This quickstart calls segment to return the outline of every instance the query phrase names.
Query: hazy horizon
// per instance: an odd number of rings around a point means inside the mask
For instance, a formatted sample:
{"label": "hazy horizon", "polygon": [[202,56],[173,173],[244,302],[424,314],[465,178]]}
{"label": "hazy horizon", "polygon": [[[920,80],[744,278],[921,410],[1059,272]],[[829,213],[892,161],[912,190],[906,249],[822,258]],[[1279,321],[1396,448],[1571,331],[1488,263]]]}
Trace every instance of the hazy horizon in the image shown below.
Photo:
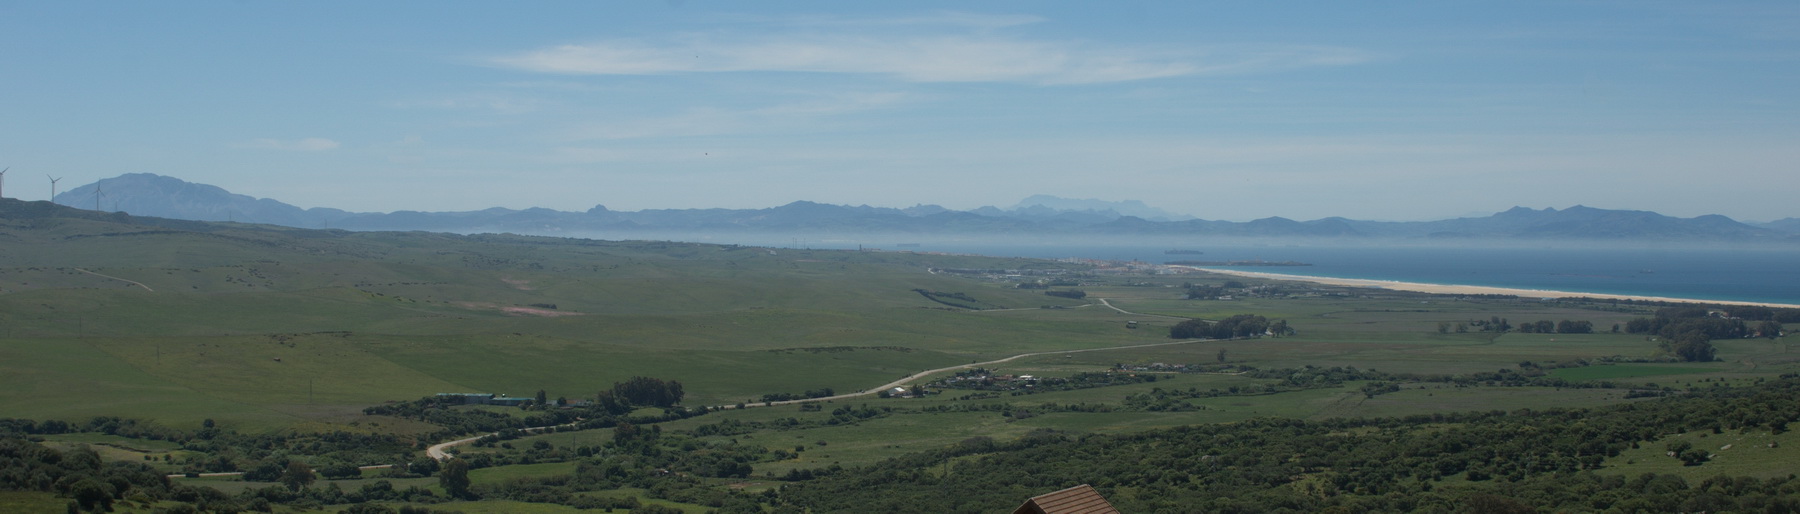
{"label": "hazy horizon", "polygon": [[173,5],[33,3],[0,6],[0,63],[16,77],[0,87],[0,105],[16,122],[0,126],[0,159],[7,198],[48,199],[48,176],[63,177],[59,191],[130,172],[156,173],[300,206],[369,212],[547,208],[566,211],[773,207],[797,201],[901,208],[930,203],[957,210],[1009,206],[1032,194],[1142,202],[1169,212],[1214,220],[1347,218],[1404,221],[1448,219],[1524,206],[1646,210],[1679,217],[1718,214],[1749,222],[1795,217],[1800,103],[1796,90],[1800,5],[1779,2],[1426,5],[1392,3],[1311,5],[1015,2],[876,5],[800,2],[745,4],[689,1],[628,4],[339,3],[279,4],[205,2]]}

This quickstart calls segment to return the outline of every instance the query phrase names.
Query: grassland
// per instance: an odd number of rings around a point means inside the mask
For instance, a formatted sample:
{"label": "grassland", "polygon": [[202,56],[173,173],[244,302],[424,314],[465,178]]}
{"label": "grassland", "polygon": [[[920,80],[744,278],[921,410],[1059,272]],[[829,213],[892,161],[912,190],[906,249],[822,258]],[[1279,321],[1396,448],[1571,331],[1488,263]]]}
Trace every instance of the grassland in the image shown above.
{"label": "grassland", "polygon": [[[1720,341],[1717,362],[1584,364],[1659,357],[1656,342],[1604,330],[1649,312],[1627,304],[1456,297],[1282,283],[1290,295],[1223,301],[1183,300],[1180,283],[1227,281],[1211,275],[1101,274],[1082,266],[1028,260],[883,252],[816,251],[660,242],[609,242],[511,236],[317,231],[223,224],[155,226],[118,218],[0,218],[0,411],[9,417],[75,420],[99,415],[141,418],[191,430],[208,418],[234,430],[419,434],[435,428],[414,420],[361,414],[363,407],[446,392],[484,392],[583,399],[633,375],[682,381],[689,406],[752,403],[763,394],[863,390],[923,370],[1038,352],[1107,349],[1023,358],[995,366],[998,372],[1055,378],[1137,364],[1233,364],[1261,368],[1344,367],[1419,375],[1451,375],[1562,366],[1550,375],[1571,381],[1683,387],[1749,382],[1800,369],[1800,351],[1785,340]],[[1397,392],[1367,397],[1359,380],[1325,388],[1192,399],[1193,411],[1151,412],[1124,408],[1125,397],[1160,390],[1261,388],[1274,381],[1227,374],[1168,374],[1151,383],[969,400],[957,389],[922,398],[837,400],[814,412],[793,406],[730,410],[662,425],[672,432],[725,421],[768,422],[790,418],[808,423],[710,439],[799,451],[795,458],[755,464],[758,478],[832,465],[855,466],[977,438],[1012,439],[1034,431],[1120,433],[1266,417],[1313,419],[1603,405],[1628,401],[1623,388],[1455,387],[1438,382],[1410,383]],[[1693,474],[1719,470],[1800,473],[1785,436],[1745,434],[1714,462],[1689,469],[1649,448],[1607,462],[1621,469]],[[1299,332],[1292,336],[1138,348],[1112,348],[1166,342],[1169,326],[1186,318],[1217,319],[1236,313],[1285,319]],[[1016,287],[1034,276],[970,276],[932,272],[932,268],[1067,269],[1089,296],[1082,301]],[[1540,334],[1440,331],[1439,326],[1493,318],[1591,321],[1601,334]],[[57,446],[92,445],[114,460],[161,459],[176,447],[86,434],[52,439]],[[571,463],[480,468],[473,477],[482,484],[569,472]],[[574,448],[611,440],[610,429],[529,436],[514,444]],[[893,413],[855,423],[826,425],[831,409],[854,405],[889,407]],[[917,290],[965,294],[991,310],[957,309],[927,298]],[[464,512],[515,512],[528,507],[503,501],[446,504]],[[40,498],[10,494],[0,501],[33,506]],[[1696,446],[1728,436],[1688,433]]]}

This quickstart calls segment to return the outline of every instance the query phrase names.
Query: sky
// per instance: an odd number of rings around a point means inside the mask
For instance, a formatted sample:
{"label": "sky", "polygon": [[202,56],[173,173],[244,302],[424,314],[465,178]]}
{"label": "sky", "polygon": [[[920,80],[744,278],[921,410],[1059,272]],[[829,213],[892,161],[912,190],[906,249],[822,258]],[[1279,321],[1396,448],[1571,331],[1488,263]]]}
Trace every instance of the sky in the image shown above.
{"label": "sky", "polygon": [[156,173],[296,205],[373,212],[545,207],[558,210],[773,207],[796,201],[881,206],[1007,207],[1032,194],[1142,202],[1204,219],[1245,220],[1265,217],[1418,220],[1483,215],[1516,206],[1638,209],[1685,217],[1714,213],[1756,222],[1800,215],[1800,2],[1519,1],[1467,2],[719,2],[690,0],[622,2],[0,2],[0,167],[9,167],[0,195],[47,200],[53,175],[63,190],[126,173]]}

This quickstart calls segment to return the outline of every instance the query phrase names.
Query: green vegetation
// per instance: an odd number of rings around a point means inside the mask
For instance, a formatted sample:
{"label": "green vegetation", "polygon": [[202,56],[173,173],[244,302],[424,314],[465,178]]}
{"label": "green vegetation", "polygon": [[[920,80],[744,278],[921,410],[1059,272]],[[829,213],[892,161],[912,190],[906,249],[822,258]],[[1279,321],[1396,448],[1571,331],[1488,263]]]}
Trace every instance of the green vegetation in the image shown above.
{"label": "green vegetation", "polygon": [[[1127,510],[1461,510],[1517,504],[1547,509],[1729,510],[1791,505],[1796,496],[1792,396],[1800,353],[1778,334],[1789,309],[1683,308],[1612,301],[1455,297],[1186,274],[1163,275],[1021,259],[484,235],[343,232],[138,219],[0,199],[0,462],[0,512],[102,508],[141,512],[187,505],[219,511],[260,508],[336,512],[350,507],[482,512],[673,509],[695,512],[834,512],[866,500],[867,510],[981,512],[1009,509],[1030,496],[1089,482]],[[899,383],[902,392],[837,398],[939,368],[954,368]],[[426,458],[425,446],[466,437],[447,463]],[[507,395],[492,405],[438,393]],[[240,475],[161,479],[202,472]]]}

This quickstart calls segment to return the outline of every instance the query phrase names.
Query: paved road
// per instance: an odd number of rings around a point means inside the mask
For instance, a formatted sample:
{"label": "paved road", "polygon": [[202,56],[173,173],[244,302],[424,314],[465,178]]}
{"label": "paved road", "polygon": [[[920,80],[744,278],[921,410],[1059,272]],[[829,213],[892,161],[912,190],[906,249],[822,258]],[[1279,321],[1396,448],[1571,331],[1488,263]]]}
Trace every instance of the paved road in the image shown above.
{"label": "paved road", "polygon": [[[450,448],[471,443],[483,438],[498,433],[490,433],[436,444],[427,448],[427,456],[440,461],[447,460],[453,456],[446,452]],[[561,425],[534,427],[525,428],[520,430],[527,433],[534,433],[553,428],[568,427],[575,427],[579,422]]]}
{"label": "paved road", "polygon": [[[743,408],[783,405],[844,399],[877,394],[882,391],[905,385],[934,374],[950,371],[979,367],[1007,362],[1026,357],[1061,354],[1179,345],[1213,341],[1213,339],[1197,339],[1174,342],[1055,351],[1025,353],[989,361],[965,364],[922,371],[874,388],[858,392],[815,398],[769,402],[745,403]],[[714,409],[730,409],[736,406],[721,405],[712,407]]]}

